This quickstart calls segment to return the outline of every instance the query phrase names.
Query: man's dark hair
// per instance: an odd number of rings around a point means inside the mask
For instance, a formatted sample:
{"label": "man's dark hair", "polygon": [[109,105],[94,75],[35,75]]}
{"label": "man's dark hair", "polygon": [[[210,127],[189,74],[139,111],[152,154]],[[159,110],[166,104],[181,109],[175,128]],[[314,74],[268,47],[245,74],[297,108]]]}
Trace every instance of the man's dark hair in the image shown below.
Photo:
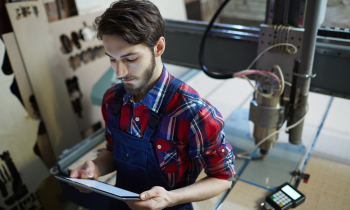
{"label": "man's dark hair", "polygon": [[111,6],[100,16],[95,19],[95,27],[97,31],[97,38],[101,40],[103,35],[116,35],[120,37],[130,44],[134,45],[141,44],[146,44],[153,52],[153,48],[160,37],[164,35],[165,30],[164,21],[158,9],[154,4],[147,0],[121,0],[111,4]]}

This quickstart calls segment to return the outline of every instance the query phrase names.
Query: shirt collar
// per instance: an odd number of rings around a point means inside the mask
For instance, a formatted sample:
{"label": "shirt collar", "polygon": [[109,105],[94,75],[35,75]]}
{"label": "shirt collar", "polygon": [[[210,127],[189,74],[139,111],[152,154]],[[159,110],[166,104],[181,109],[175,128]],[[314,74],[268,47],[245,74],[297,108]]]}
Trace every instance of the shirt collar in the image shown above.
{"label": "shirt collar", "polygon": [[[166,69],[164,65],[163,64],[163,69],[160,77],[156,83],[145,96],[141,101],[133,105],[135,106],[135,107],[143,104],[153,111],[157,113],[158,113],[159,110],[166,93],[169,85],[171,81],[171,76],[167,70]],[[126,93],[123,100],[125,105],[129,100],[133,103],[131,96],[127,93]]]}

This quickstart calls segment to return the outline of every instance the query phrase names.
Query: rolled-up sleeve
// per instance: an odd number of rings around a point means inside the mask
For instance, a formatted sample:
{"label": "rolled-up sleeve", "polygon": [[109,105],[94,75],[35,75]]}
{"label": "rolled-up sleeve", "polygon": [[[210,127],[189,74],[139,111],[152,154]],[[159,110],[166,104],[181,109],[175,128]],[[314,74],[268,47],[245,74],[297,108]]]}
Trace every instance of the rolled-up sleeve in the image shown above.
{"label": "rolled-up sleeve", "polygon": [[190,125],[189,134],[189,143],[190,147],[189,152],[189,157],[192,159],[196,159],[201,166],[205,169],[205,172],[208,176],[217,178],[222,179],[232,180],[235,174],[234,161],[235,156],[234,155],[230,143],[225,141],[224,125],[224,121],[220,113],[215,109],[217,108],[208,105],[201,108],[194,117]]}

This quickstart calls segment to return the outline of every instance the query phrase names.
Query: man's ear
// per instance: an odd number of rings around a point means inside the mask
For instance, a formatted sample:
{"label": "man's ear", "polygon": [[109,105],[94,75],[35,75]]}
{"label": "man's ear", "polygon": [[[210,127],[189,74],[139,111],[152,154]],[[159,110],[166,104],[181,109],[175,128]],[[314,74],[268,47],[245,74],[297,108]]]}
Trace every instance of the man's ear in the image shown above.
{"label": "man's ear", "polygon": [[160,56],[164,53],[165,49],[165,39],[163,36],[159,38],[154,48],[155,56],[155,57],[159,57]]}

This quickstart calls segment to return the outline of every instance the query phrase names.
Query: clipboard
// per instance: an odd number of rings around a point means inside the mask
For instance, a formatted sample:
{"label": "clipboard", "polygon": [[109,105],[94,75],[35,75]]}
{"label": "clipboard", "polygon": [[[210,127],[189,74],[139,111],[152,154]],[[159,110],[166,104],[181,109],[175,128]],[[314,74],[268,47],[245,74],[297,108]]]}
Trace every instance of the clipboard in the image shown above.
{"label": "clipboard", "polygon": [[60,176],[55,175],[55,178],[60,179],[58,180],[66,182],[70,184],[71,184],[99,193],[116,199],[124,201],[127,200],[140,200],[139,198],[139,194],[135,193],[116,187],[110,185],[96,180],[80,179],[72,178]]}

